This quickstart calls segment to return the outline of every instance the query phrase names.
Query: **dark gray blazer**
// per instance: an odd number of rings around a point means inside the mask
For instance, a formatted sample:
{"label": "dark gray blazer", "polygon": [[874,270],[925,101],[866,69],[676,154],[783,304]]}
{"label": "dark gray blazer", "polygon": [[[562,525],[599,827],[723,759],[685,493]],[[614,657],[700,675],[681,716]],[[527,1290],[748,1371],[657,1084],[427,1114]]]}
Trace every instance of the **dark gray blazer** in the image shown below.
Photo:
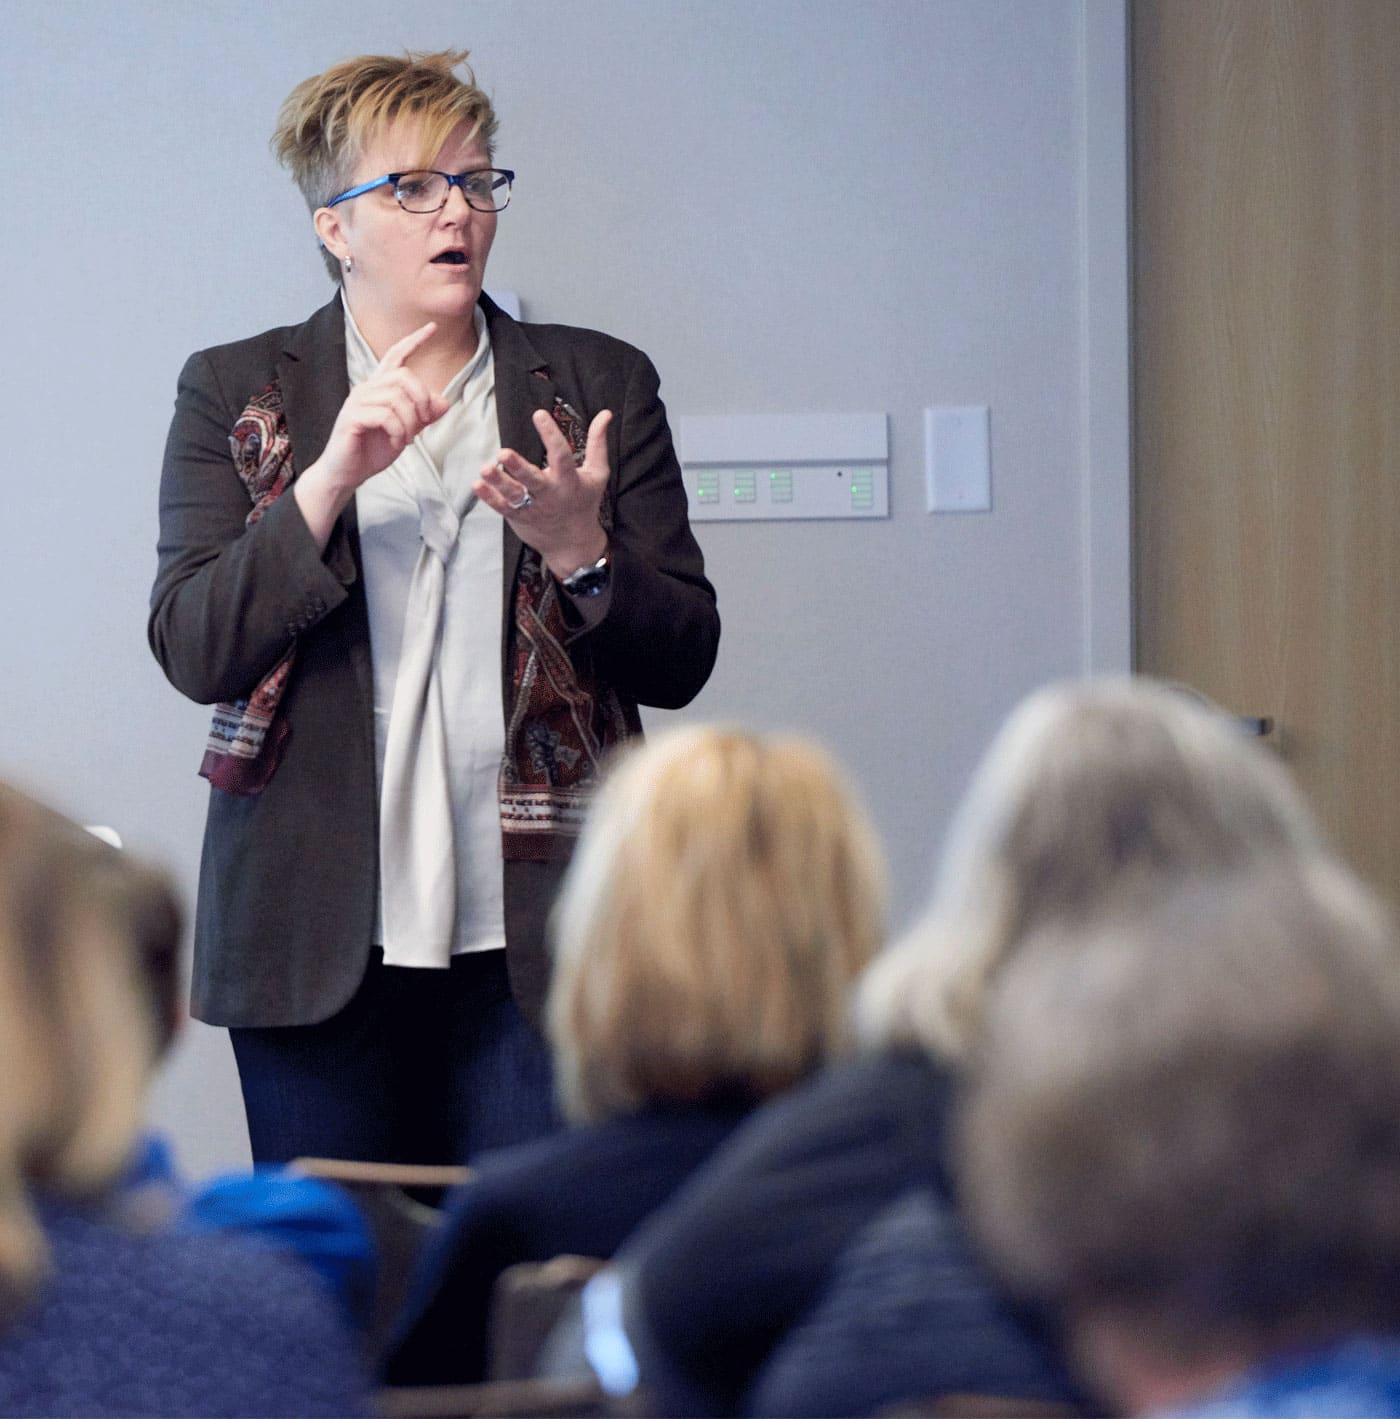
{"label": "dark gray blazer", "polygon": [[[304,323],[194,354],[181,373],[161,478],[159,559],[147,632],[154,654],[176,689],[202,704],[246,697],[295,640],[298,658],[279,710],[290,730],[281,764],[261,794],[239,797],[211,788],[196,912],[192,1012],[213,1025],[258,1026],[316,1023],[350,1000],[366,970],[374,927],[378,857],[370,642],[353,501],[320,554],[292,497],[282,496],[251,529],[245,526],[251,503],[234,467],[227,437],[252,396],[279,379],[296,469],[305,469],[321,454],[348,390],[342,310],[338,296]],[[501,443],[540,463],[544,453],[530,415],[561,396],[587,420],[606,407],[615,413],[609,431],[612,591],[605,617],[576,635],[568,648],[627,702],[671,708],[687,704],[706,683],[720,635],[715,598],[687,520],[685,495],[654,368],[643,352],[596,331],[517,323],[483,296],[492,345]],[[504,869],[507,956],[514,992],[528,1015],[537,1016],[547,982],[544,926],[565,862],[506,862]],[[520,542],[504,523],[503,715],[513,690],[507,659]],[[190,745],[192,773],[203,747]]]}

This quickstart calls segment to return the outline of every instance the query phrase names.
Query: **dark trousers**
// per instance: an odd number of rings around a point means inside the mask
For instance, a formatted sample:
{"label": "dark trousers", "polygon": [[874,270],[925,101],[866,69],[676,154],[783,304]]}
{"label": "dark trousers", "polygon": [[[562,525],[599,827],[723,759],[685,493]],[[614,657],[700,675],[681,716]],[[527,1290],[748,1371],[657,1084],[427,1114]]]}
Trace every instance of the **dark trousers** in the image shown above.
{"label": "dark trousers", "polygon": [[508,984],[503,950],[456,956],[449,970],[385,967],[377,949],[358,992],[342,1010],[326,1021],[308,1026],[230,1029],[255,1163],[282,1163],[301,1155],[417,1163],[462,1163],[488,1149],[540,1137],[561,1126],[553,1095],[553,1073],[546,1041],[521,1015]]}

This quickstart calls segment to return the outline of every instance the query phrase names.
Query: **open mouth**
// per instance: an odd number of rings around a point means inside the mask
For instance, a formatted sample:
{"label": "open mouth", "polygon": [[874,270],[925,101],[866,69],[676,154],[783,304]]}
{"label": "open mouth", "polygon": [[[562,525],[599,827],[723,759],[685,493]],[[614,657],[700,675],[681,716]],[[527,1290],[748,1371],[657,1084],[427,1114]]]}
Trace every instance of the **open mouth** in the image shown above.
{"label": "open mouth", "polygon": [[432,259],[432,264],[441,264],[464,265],[468,262],[465,253],[459,250],[450,250],[442,253]]}

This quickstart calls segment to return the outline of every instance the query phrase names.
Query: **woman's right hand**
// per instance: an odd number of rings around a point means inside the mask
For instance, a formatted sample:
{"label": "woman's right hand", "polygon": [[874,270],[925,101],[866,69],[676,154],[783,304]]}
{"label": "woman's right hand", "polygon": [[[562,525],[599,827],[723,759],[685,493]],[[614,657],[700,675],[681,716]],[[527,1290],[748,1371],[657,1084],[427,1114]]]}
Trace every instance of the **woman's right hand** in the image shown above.
{"label": "woman's right hand", "polygon": [[341,408],[322,455],[294,481],[292,492],[318,546],[324,550],[336,521],[360,485],[392,464],[423,428],[444,415],[448,406],[441,395],[432,394],[405,362],[436,332],[436,322],[429,322],[389,347],[368,379],[353,387]]}

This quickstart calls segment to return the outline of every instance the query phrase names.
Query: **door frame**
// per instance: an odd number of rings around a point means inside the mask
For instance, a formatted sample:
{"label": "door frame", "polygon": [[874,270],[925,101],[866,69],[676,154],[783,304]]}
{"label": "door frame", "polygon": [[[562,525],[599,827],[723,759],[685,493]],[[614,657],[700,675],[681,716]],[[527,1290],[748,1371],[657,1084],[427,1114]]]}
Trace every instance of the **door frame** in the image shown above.
{"label": "door frame", "polygon": [[1133,667],[1131,456],[1131,229],[1129,67],[1129,0],[1081,0],[1080,179],[1080,268],[1082,299],[1081,424],[1082,635],[1084,673],[1129,673]]}

